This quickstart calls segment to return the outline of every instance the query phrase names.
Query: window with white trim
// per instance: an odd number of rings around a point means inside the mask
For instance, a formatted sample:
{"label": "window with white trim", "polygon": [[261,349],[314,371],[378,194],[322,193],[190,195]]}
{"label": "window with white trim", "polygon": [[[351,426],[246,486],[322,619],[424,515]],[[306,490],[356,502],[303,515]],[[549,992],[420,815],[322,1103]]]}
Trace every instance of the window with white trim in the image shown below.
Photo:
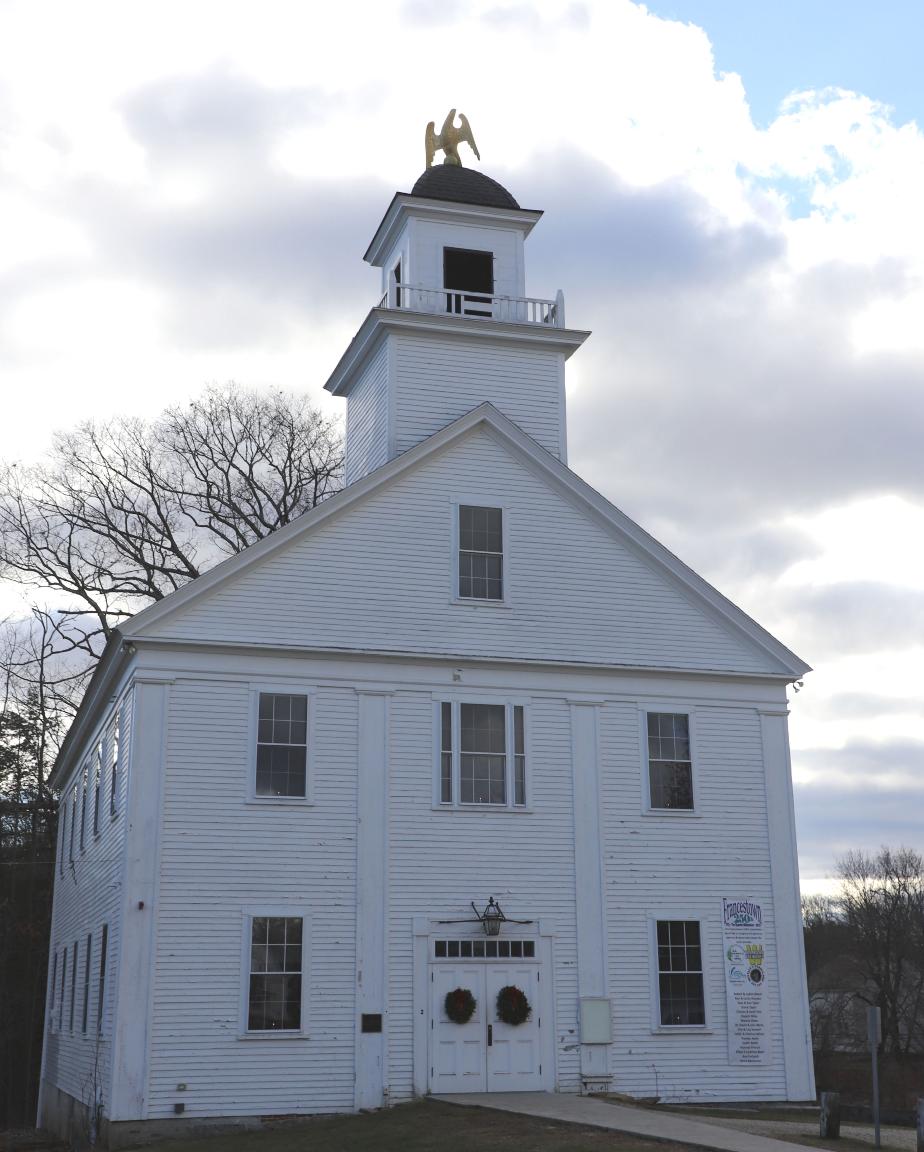
{"label": "window with white trim", "polygon": [[53,953],[53,964],[50,988],[50,1000],[48,1012],[48,1022],[49,1030],[53,1032],[56,1031],[57,987],[58,954],[56,949]]}
{"label": "window with white trim", "polygon": [[80,831],[79,844],[81,851],[84,851],[86,843],[86,829],[89,783],[89,762],[84,764],[82,775],[82,801]]}
{"label": "window with white trim", "polygon": [[303,919],[299,917],[253,916],[250,927],[250,953],[247,1028],[248,1032],[297,1031],[301,1029],[303,952]]}
{"label": "window with white trim", "polygon": [[516,704],[473,703],[443,701],[439,707],[439,803],[448,806],[524,807],[526,803],[526,760],[524,706]]}
{"label": "window with white trim", "polygon": [[100,800],[102,784],[103,762],[103,743],[101,739],[97,745],[95,758],[94,775],[93,827],[93,835],[97,837],[100,833]]}
{"label": "window with white trim", "polygon": [[87,1034],[89,1005],[91,973],[92,945],[92,934],[88,934],[86,940],[85,960],[84,967],[84,989],[82,1011],[82,1025],[81,1030],[83,1034]]}
{"label": "window with white trim", "polygon": [[648,712],[646,716],[649,802],[651,810],[694,810],[693,774],[690,735],[690,719],[687,713]]}
{"label": "window with white trim", "polygon": [[307,777],[308,695],[260,692],[259,696],[256,759],[255,796],[262,797],[305,798]]}
{"label": "window with white trim", "polygon": [[458,596],[463,599],[490,600],[503,601],[503,517],[501,508],[460,505],[458,509]]}
{"label": "window with white trim", "polygon": [[75,784],[72,791],[69,846],[69,862],[73,865],[74,859],[75,824],[77,819],[78,797],[78,790]]}
{"label": "window with white trim", "polygon": [[104,923],[101,930],[100,953],[97,994],[97,1031],[99,1035],[103,1034],[107,959],[108,945],[108,924]]}
{"label": "window with white trim", "polygon": [[705,1011],[700,921],[673,920],[665,921],[658,920],[656,924],[658,971],[659,1025],[663,1027],[705,1026]]}
{"label": "window with white trim", "polygon": [[117,708],[115,715],[111,735],[110,752],[111,766],[110,789],[110,815],[114,818],[118,809],[118,797],[120,762],[120,742],[121,708]]}

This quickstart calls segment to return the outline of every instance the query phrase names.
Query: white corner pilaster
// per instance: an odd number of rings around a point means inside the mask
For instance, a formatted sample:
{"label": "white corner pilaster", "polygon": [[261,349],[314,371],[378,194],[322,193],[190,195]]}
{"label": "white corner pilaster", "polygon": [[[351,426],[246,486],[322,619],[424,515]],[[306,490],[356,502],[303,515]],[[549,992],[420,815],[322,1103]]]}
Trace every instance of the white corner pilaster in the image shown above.
{"label": "white corner pilaster", "polygon": [[790,754],[786,708],[760,710],[760,717],[766,796],[777,960],[787,1098],[791,1100],[815,1099],[815,1088],[802,921]]}
{"label": "white corner pilaster", "polygon": [[167,730],[169,684],[161,680],[136,679],[133,691],[133,723],[129,754],[126,805],[126,835],[117,983],[113,1021],[112,1097],[108,1109],[109,1120],[117,1121],[143,1119],[147,1117],[147,1085],[156,929],[159,853]]}
{"label": "white corner pilaster", "polygon": [[[387,845],[388,704],[387,693],[361,690],[358,695],[357,856],[355,1075],[355,1104],[357,1108],[377,1108],[388,1102],[386,981]],[[362,1032],[363,1015],[381,1018],[381,1031]]]}
{"label": "white corner pilaster", "polygon": [[[606,934],[600,813],[598,724],[599,704],[572,701],[571,708],[577,952],[579,998],[605,998],[607,993]],[[580,1051],[581,1075],[595,1080],[609,1075],[609,1045],[602,1043],[586,1043],[582,1041]]]}

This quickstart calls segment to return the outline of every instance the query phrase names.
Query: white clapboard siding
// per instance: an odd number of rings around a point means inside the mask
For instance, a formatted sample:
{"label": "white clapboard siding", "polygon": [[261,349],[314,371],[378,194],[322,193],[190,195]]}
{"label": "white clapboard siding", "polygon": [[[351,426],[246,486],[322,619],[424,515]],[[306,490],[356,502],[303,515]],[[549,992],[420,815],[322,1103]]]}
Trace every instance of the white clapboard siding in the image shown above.
{"label": "white clapboard siding", "polygon": [[564,355],[561,351],[515,347],[492,341],[470,342],[405,334],[395,338],[395,443],[397,452],[404,452],[487,399],[555,457],[563,457],[564,374]]}
{"label": "white clapboard siding", "polygon": [[[113,1014],[121,933],[121,907],[126,827],[125,810],[129,783],[132,728],[131,691],[119,697],[118,706],[121,714],[119,775],[114,816],[110,812],[113,706],[87,742],[78,768],[62,786],[60,796],[68,811],[63,874],[60,867],[64,822],[59,820],[49,964],[49,975],[56,966],[56,982],[47,1002],[43,1080],[88,1105],[98,1084],[105,1113],[110,1094]],[[69,861],[69,843],[74,783],[79,784],[79,804],[82,809],[82,773],[84,763],[89,763],[91,775],[83,852],[80,848],[80,808],[74,840],[74,862]],[[99,836],[93,834],[93,771],[98,741],[103,740],[103,766],[100,801]],[[97,1021],[101,935],[103,923],[108,925],[102,1035],[97,1034]],[[93,934],[86,1034],[82,1029],[87,935]],[[78,958],[74,1028],[70,1029],[71,981],[75,940],[78,944]],[[67,975],[62,1008],[61,985],[62,953],[67,947]]]}
{"label": "white clapboard siding", "polygon": [[[777,980],[769,982],[772,1062],[755,1068],[729,1066],[722,943],[721,897],[740,894],[759,899],[765,911],[764,938],[769,972],[775,972],[773,907],[760,729],[756,709],[698,705],[693,728],[697,800],[697,816],[642,815],[643,757],[639,708],[628,702],[602,709],[601,744],[604,860],[609,946],[609,976],[614,1002],[613,1086],[616,1091],[647,1097],[657,1094],[668,1099],[786,1099]],[[656,1013],[651,946],[651,919],[701,919],[709,1034],[655,1034],[651,1027]],[[682,699],[668,702],[667,709],[685,707]]]}
{"label": "white clapboard siding", "polygon": [[[710,615],[596,521],[565,499],[558,487],[523,465],[506,446],[479,427],[330,520],[148,629],[150,634],[182,639],[352,650],[377,650],[633,666],[779,673],[771,658]],[[507,549],[504,561],[507,604],[453,602],[453,502],[504,506]]]}
{"label": "white clapboard siding", "polygon": [[387,344],[383,343],[365,366],[347,401],[346,410],[346,442],[345,481],[349,484],[384,464],[387,460],[388,446],[387,420],[389,397],[389,383],[387,374],[388,356]]}
{"label": "white clapboard siding", "polygon": [[[149,1082],[148,1115],[172,1116],[175,1102],[183,1102],[186,1116],[345,1111],[353,1107],[355,878],[356,696],[350,689],[320,689],[313,701],[313,807],[246,803],[251,765],[251,688],[241,682],[178,680],[171,689],[164,805]],[[306,1037],[240,1038],[245,978],[242,972],[243,911],[262,908],[305,908]],[[299,692],[300,681],[288,677],[278,691]]]}

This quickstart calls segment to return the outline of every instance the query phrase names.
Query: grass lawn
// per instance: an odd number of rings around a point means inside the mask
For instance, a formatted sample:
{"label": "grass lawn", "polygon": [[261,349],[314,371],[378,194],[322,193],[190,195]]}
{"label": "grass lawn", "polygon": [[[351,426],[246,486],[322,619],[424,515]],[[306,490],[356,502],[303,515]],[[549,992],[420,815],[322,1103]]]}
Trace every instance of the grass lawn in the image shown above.
{"label": "grass lawn", "polygon": [[484,1109],[458,1106],[425,1099],[374,1113],[275,1122],[258,1131],[187,1138],[152,1145],[152,1151],[175,1152],[472,1152],[483,1148],[487,1152],[650,1152],[687,1152],[686,1146],[645,1140],[614,1132]]}

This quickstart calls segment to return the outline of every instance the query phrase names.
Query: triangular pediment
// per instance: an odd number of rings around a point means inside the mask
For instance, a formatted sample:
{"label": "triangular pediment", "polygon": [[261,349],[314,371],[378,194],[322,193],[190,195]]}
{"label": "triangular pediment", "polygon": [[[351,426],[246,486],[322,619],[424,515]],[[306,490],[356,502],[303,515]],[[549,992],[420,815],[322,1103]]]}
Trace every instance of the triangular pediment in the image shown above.
{"label": "triangular pediment", "polygon": [[[809,667],[487,403],[295,521],[129,621],[121,630],[125,637],[192,643],[264,645],[271,648],[528,661],[798,678]],[[506,566],[507,596],[505,605],[460,602],[453,597],[453,506],[461,503],[503,506],[508,535]]]}

